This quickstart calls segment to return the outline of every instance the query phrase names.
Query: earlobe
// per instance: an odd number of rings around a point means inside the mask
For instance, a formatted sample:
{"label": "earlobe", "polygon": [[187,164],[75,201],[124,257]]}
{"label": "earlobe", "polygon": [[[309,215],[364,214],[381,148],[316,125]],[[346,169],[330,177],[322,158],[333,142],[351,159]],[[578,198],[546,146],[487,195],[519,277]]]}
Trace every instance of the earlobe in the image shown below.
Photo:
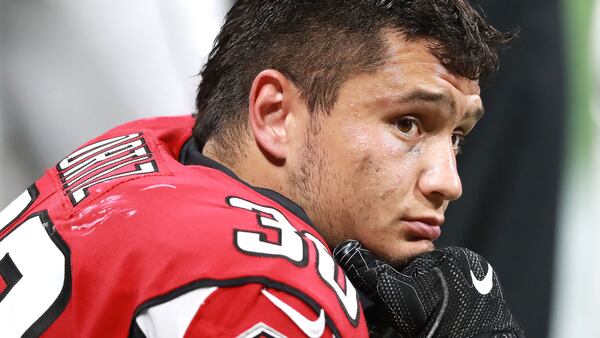
{"label": "earlobe", "polygon": [[288,133],[286,127],[286,119],[289,113],[285,101],[291,85],[285,76],[276,70],[265,70],[258,74],[254,80],[250,94],[249,101],[249,123],[256,142],[265,155],[274,160],[283,161],[287,158],[288,140]]}

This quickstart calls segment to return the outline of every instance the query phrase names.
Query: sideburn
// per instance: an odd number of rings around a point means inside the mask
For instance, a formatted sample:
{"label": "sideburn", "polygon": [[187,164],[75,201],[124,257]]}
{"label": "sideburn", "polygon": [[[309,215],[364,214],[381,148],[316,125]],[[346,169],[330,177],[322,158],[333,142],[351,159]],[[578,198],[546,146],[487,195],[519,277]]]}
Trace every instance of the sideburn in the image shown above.
{"label": "sideburn", "polygon": [[302,148],[298,150],[298,166],[292,170],[288,176],[288,184],[291,194],[290,198],[303,208],[313,223],[315,227],[324,238],[329,246],[335,245],[339,240],[339,230],[334,227],[334,221],[336,212],[333,203],[329,199],[329,192],[324,188],[329,186],[332,182],[328,182],[332,177],[326,162],[327,156],[322,147],[319,146],[318,135],[321,129],[320,117],[311,117],[308,128],[306,132],[306,141]]}

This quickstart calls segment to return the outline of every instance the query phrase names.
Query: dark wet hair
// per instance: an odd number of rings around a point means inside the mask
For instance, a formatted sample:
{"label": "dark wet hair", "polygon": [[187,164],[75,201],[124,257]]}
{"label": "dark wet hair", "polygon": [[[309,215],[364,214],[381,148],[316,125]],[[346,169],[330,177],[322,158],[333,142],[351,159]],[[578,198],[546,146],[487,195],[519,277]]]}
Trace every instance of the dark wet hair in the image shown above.
{"label": "dark wet hair", "polygon": [[431,52],[454,74],[471,79],[484,78],[498,69],[498,49],[509,44],[517,32],[502,32],[491,26],[482,15],[465,0],[239,0],[231,8],[206,64],[201,72],[202,80],[199,86],[197,98],[197,120],[194,129],[194,138],[201,148],[209,138],[216,138],[220,146],[230,151],[231,156],[239,155],[239,141],[247,131],[247,112],[249,92],[255,76],[264,69],[274,69],[280,71],[297,87],[311,112],[327,112],[333,108],[341,85],[350,77],[358,73],[373,71],[386,60],[386,45],[382,30],[387,29],[401,33],[408,40],[427,39]]}

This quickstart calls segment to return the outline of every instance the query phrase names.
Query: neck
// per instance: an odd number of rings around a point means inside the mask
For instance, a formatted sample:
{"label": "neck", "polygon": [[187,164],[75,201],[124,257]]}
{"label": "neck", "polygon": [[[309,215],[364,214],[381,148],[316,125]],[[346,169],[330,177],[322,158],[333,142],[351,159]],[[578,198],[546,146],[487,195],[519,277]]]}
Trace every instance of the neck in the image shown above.
{"label": "neck", "polygon": [[241,179],[252,186],[270,189],[290,198],[288,186],[288,182],[284,163],[269,159],[253,142],[251,146],[242,146],[243,151],[235,153],[224,150],[212,140],[208,140],[201,153],[207,157],[222,164],[230,169]]}

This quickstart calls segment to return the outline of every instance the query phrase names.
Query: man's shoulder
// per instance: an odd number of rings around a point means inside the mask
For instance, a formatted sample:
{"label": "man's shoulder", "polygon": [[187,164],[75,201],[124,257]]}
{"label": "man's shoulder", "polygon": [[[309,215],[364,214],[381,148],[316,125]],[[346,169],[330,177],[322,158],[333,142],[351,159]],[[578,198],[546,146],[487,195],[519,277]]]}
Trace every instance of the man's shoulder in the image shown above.
{"label": "man's shoulder", "polygon": [[[361,314],[357,293],[335,262],[322,238],[312,226],[288,208],[251,187],[213,168],[197,166],[185,170],[172,170],[170,175],[148,175],[116,185],[105,192],[84,202],[59,230],[71,233],[67,242],[82,250],[77,255],[82,262],[94,260],[99,267],[115,265],[123,269],[112,269],[104,276],[106,285],[113,285],[112,280],[122,280],[127,275],[128,284],[146,297],[195,288],[216,287],[233,287],[251,284],[259,284],[290,293],[330,313],[336,323],[358,327]],[[140,286],[136,277],[144,275],[144,286]]]}
{"label": "man's shoulder", "polygon": [[[72,298],[112,300],[110,307],[100,308],[101,301],[88,310],[126,318],[143,303],[157,301],[161,296],[198,288],[214,287],[223,288],[257,284],[289,293],[303,299],[315,308],[321,307],[341,326],[357,327],[361,314],[356,291],[336,264],[323,240],[303,214],[286,203],[286,198],[275,198],[266,191],[251,187],[225,171],[214,166],[184,165],[179,160],[181,149],[191,136],[192,118],[169,118],[138,121],[114,129],[82,146],[49,171],[30,188],[31,203],[26,212],[16,218],[12,227],[18,227],[21,220],[39,213],[44,213],[43,225],[68,248],[67,266],[77,288],[73,288]],[[92,327],[97,318],[92,316],[88,324]],[[114,298],[115,291],[123,297]]]}
{"label": "man's shoulder", "polygon": [[[35,184],[45,201],[39,208],[48,208],[59,232],[71,235],[69,240],[78,243],[85,235],[86,247],[104,248],[108,251],[130,252],[139,258],[151,252],[184,267],[186,261],[204,269],[196,274],[217,279],[242,277],[251,275],[268,276],[279,273],[287,269],[306,265],[308,242],[304,234],[308,234],[323,241],[304,215],[300,215],[292,201],[287,206],[285,198],[276,200],[263,191],[250,186],[225,171],[210,166],[182,164],[179,160],[184,145],[190,141],[193,118],[187,116],[139,120],[117,127],[90,141],[67,156]],[[235,266],[238,273],[231,275],[220,274],[226,266]],[[204,261],[202,265],[197,265],[199,258]],[[264,259],[277,256],[282,259]]]}
{"label": "man's shoulder", "polygon": [[68,155],[46,174],[57,181],[57,190],[69,199],[72,209],[78,209],[82,205],[90,204],[117,186],[143,178],[154,177],[154,181],[160,181],[161,176],[172,176],[178,167],[177,157],[184,143],[191,138],[191,131],[194,119],[190,116],[181,116],[138,120],[116,127],[89,141]]}

